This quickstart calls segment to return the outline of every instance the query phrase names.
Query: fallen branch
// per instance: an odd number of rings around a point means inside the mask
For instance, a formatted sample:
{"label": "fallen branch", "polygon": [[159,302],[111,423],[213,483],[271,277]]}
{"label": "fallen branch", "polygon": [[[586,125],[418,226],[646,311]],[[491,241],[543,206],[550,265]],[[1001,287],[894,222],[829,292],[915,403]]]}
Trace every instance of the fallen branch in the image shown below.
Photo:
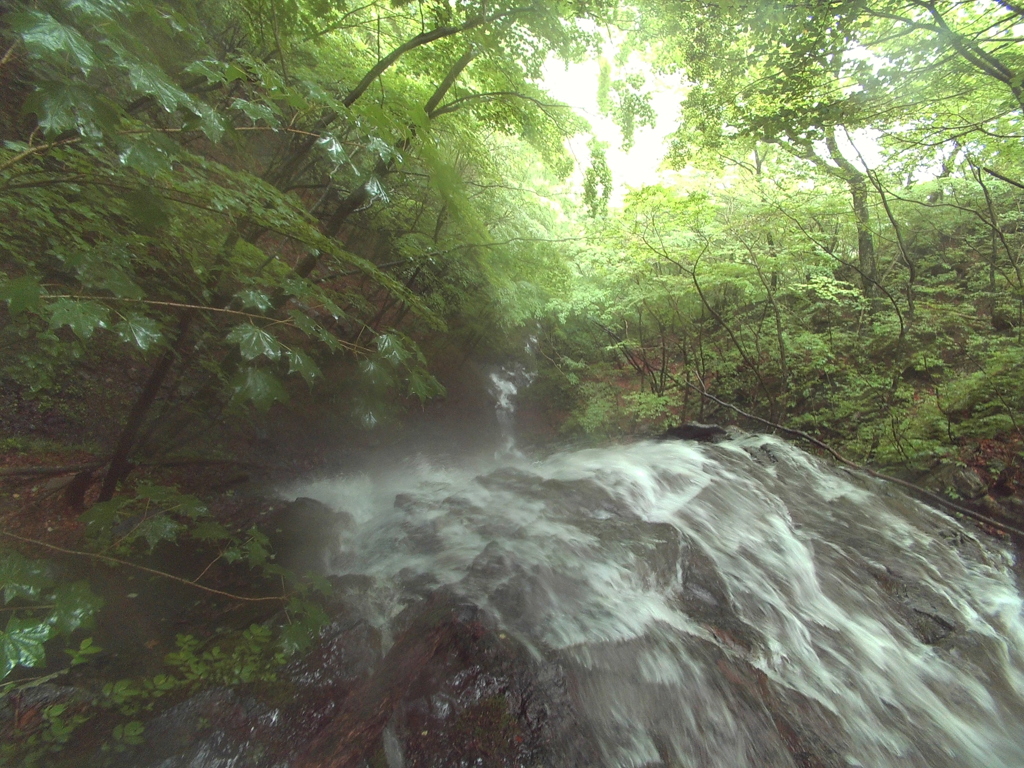
{"label": "fallen branch", "polygon": [[[107,462],[96,461],[84,464],[47,467],[22,467],[0,468],[0,477],[33,476],[47,476],[76,473],[84,471],[94,470],[105,466]],[[137,467],[178,467],[185,466],[226,464],[263,469],[281,469],[285,467],[231,459],[171,459],[148,462],[138,462]]]}
{"label": "fallen branch", "polygon": [[92,462],[87,464],[70,465],[47,467],[24,467],[0,468],[0,477],[33,476],[46,476],[77,473],[83,471],[94,470],[104,466],[106,462]]}
{"label": "fallen branch", "polygon": [[161,571],[136,564],[123,559],[101,554],[69,549],[15,534],[5,531],[0,531],[0,535],[23,542],[65,554],[88,558],[128,567],[177,582],[210,593],[240,601],[249,602],[286,601],[288,595],[265,597],[250,597],[238,595],[202,585],[190,580]]}
{"label": "fallen branch", "polygon": [[[998,520],[955,503],[939,494],[924,488],[914,483],[870,469],[847,458],[827,444],[803,431],[787,427],[747,412],[732,404],[722,400],[708,392],[705,388],[686,382],[685,385],[710,400],[737,413],[745,418],[764,424],[785,433],[807,441],[831,454],[841,464],[875,478],[890,482],[912,491],[945,508],[956,512],[976,521],[1005,532],[1024,538],[1024,530]],[[678,387],[682,384],[675,377],[671,377]]]}

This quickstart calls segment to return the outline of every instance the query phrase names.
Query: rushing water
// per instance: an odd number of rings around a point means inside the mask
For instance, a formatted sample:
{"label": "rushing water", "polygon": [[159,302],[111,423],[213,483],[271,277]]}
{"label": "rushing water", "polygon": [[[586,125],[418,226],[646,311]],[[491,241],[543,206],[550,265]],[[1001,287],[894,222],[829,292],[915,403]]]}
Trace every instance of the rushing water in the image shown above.
{"label": "rushing water", "polygon": [[[521,363],[510,366],[503,366],[500,370],[490,373],[490,392],[495,401],[495,410],[502,443],[498,456],[507,455],[522,456],[516,446],[515,427],[515,402],[521,388],[528,387],[535,377],[535,373],[528,371]],[[531,350],[528,344],[527,351]]]}
{"label": "rushing water", "polygon": [[[1024,763],[1024,633],[1022,599],[1008,552],[939,513],[876,482],[837,470],[774,438],[746,435],[715,446],[678,442],[649,442],[557,454],[534,462],[509,452],[499,458],[443,462],[420,457],[392,469],[312,482],[292,490],[350,514],[357,525],[342,536],[330,559],[333,573],[363,575],[362,613],[390,643],[394,618],[409,604],[442,585],[479,607],[541,662],[561,669],[600,761],[605,766],[664,765],[709,768],[834,765],[873,768],[1020,768]],[[389,731],[390,763],[400,765],[401,746]],[[552,745],[553,762],[570,767],[575,759]]]}

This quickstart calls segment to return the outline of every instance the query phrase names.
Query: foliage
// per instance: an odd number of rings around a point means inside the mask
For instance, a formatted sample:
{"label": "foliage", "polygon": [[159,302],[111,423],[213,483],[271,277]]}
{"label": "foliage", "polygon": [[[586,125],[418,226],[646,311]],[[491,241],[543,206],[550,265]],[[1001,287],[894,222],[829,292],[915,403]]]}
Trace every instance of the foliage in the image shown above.
{"label": "foliage", "polygon": [[[45,643],[53,638],[69,636],[78,629],[90,627],[102,603],[84,581],[69,582],[61,579],[50,564],[44,561],[29,559],[12,550],[3,550],[0,554],[0,587],[7,616],[5,628],[0,634],[0,681],[4,680],[18,667],[42,667],[46,664]],[[73,665],[81,663],[100,650],[87,638],[81,641],[77,651],[71,652]],[[1,696],[15,684],[7,683],[0,690]]]}
{"label": "foliage", "polygon": [[[142,679],[125,678],[106,682],[96,697],[85,703],[79,697],[45,708],[40,724],[9,746],[8,753],[26,761],[41,760],[70,741],[76,729],[106,710],[112,715],[103,720],[111,730],[104,749],[120,751],[143,742],[143,719],[155,712],[164,697],[178,697],[206,686],[277,681],[277,671],[291,657],[308,649],[328,619],[317,596],[330,590],[323,580],[312,578],[302,582],[276,564],[267,538],[255,527],[243,533],[233,532],[212,517],[200,499],[165,486],[142,484],[130,495],[94,505],[81,516],[93,557],[123,569],[164,543],[208,551],[213,557],[203,576],[219,561],[249,570],[249,578],[292,582],[291,594],[281,598],[281,613],[262,623],[254,623],[240,631],[223,630],[205,639],[179,634],[176,649],[165,657],[166,671]],[[84,581],[70,582],[60,579],[50,562],[26,559],[15,551],[6,551],[0,563],[0,585],[12,616],[0,638],[0,660],[4,678],[17,666],[43,667],[49,640],[89,627],[102,604]],[[91,660],[102,651],[88,636],[67,650],[72,668]],[[68,672],[68,667],[36,678],[17,677],[0,689],[0,695],[22,691]],[[202,576],[192,584],[202,589]]]}
{"label": "foliage", "polygon": [[[411,335],[397,326],[437,329],[452,321],[493,322],[487,299],[510,318],[498,323],[509,328],[531,314],[521,307],[537,289],[521,277],[519,263],[542,257],[544,208],[498,160],[504,152],[538,159],[525,167],[530,183],[571,170],[561,140],[580,129],[582,122],[532,84],[548,54],[577,59],[599,40],[579,22],[600,19],[609,7],[595,1],[568,8],[465,4],[456,9],[428,2],[343,9],[319,2],[296,2],[273,13],[243,4],[52,2],[13,9],[5,29],[17,99],[6,109],[0,165],[0,297],[8,307],[2,338],[21,352],[2,372],[30,392],[46,394],[87,347],[116,339],[124,357],[151,370],[118,439],[100,497],[110,499],[143,435],[179,430],[175,408],[195,419],[219,411],[225,401],[264,409],[288,399],[291,376],[313,385],[331,356],[344,355],[374,401],[391,394],[426,399],[441,393]],[[369,408],[357,403],[352,417],[370,425]],[[399,339],[406,352],[398,362],[390,339]]]}
{"label": "foliage", "polygon": [[[671,9],[640,3],[624,50],[640,52],[663,77],[679,76],[683,104],[668,160],[688,173],[628,195],[623,210],[609,212],[585,251],[575,256],[573,279],[548,305],[560,324],[546,336],[548,358],[556,362],[577,406],[566,427],[602,434],[659,429],[666,419],[735,419],[701,394],[705,391],[772,421],[808,431],[862,460],[922,468],[952,456],[968,461],[974,446],[996,437],[1012,445],[1019,439],[1024,404],[1008,384],[1018,369],[1024,324],[1019,217],[1024,161],[1018,149],[1022,116],[1015,35],[1020,9],[1002,3],[906,3],[899,0],[835,5],[809,0],[783,6],[716,2]],[[607,114],[615,111],[611,63],[601,63],[598,106]],[[591,214],[602,212],[593,171],[584,180]]]}
{"label": "foliage", "polygon": [[[83,517],[94,554],[132,560],[174,540],[266,575],[281,575],[259,530],[229,531],[193,496],[129,480],[133,459],[170,449],[223,418],[245,422],[251,408],[270,410],[309,386],[331,393],[355,423],[375,428],[403,407],[443,395],[430,356],[500,355],[528,328],[540,328],[544,390],[566,411],[566,429],[601,436],[655,432],[676,421],[733,419],[707,393],[770,421],[809,432],[863,461],[925,469],[941,459],[967,461],[988,440],[1015,447],[1024,437],[1024,261],[1024,106],[1019,7],[999,1],[868,0],[856,3],[637,3],[625,10],[603,0],[523,6],[501,2],[278,3],[109,0],[42,0],[4,10],[0,142],[0,383],[41,404],[53,404],[90,363],[118,372],[120,432],[102,449],[108,461],[99,499]],[[637,127],[654,123],[649,75],[679,78],[681,107],[663,183],[631,191],[615,210],[607,143],[591,136],[587,166],[576,173],[564,139],[587,131],[585,121],[548,97],[538,83],[550,56],[571,62],[599,52],[608,23],[626,42],[599,66],[598,109],[617,123],[627,150]],[[282,626],[258,625],[217,641],[183,637],[162,676],[112,683],[105,701],[122,716],[110,744],[128,747],[142,737],[140,718],[160,696],[205,684],[272,680],[280,661],[309,643],[322,616],[307,586],[288,605]],[[14,558],[4,566],[10,615],[0,638],[2,672],[42,665],[47,641],[77,630],[99,606],[43,565]],[[49,709],[45,734],[57,745],[79,724],[73,710]],[[57,606],[80,606],[74,627]],[[83,640],[73,663],[94,652]]]}

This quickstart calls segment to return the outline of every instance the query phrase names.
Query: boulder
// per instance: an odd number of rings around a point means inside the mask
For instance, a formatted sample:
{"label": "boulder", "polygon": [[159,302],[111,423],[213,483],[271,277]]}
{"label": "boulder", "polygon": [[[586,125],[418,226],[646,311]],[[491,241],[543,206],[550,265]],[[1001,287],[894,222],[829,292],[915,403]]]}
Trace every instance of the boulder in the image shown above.
{"label": "boulder", "polygon": [[937,492],[970,500],[977,499],[985,495],[988,489],[988,483],[973,470],[967,467],[959,467],[953,464],[944,464],[921,479],[921,485]]}
{"label": "boulder", "polygon": [[727,439],[729,435],[726,429],[718,425],[708,425],[695,422],[688,422],[681,425],[670,428],[661,435],[661,439],[688,440],[711,443],[717,443]]}

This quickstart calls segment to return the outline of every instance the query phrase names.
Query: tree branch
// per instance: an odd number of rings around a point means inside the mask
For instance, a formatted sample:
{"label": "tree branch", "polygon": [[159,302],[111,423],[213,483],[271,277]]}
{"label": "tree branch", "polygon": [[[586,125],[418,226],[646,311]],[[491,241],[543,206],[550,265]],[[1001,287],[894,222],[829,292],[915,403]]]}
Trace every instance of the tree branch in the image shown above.
{"label": "tree branch", "polygon": [[6,531],[0,531],[0,535],[47,549],[65,554],[94,559],[131,568],[168,579],[203,591],[240,601],[249,602],[266,602],[270,601],[281,602],[287,600],[287,595],[267,597],[248,597],[226,592],[202,585],[190,580],[133,563],[129,561],[107,555],[68,549],[34,539],[17,535]]}
{"label": "tree branch", "polygon": [[536,98],[512,91],[497,91],[471,94],[457,98],[443,106],[427,113],[432,118],[455,111],[459,104],[476,99],[489,99],[501,97],[513,97],[532,102],[543,109],[553,108],[564,109],[572,109],[568,105],[557,103],[545,103]]}
{"label": "tree branch", "polygon": [[1015,181],[992,169],[987,167],[982,167],[981,170],[993,177],[1020,189],[1024,190],[1024,185],[1020,182]]}

